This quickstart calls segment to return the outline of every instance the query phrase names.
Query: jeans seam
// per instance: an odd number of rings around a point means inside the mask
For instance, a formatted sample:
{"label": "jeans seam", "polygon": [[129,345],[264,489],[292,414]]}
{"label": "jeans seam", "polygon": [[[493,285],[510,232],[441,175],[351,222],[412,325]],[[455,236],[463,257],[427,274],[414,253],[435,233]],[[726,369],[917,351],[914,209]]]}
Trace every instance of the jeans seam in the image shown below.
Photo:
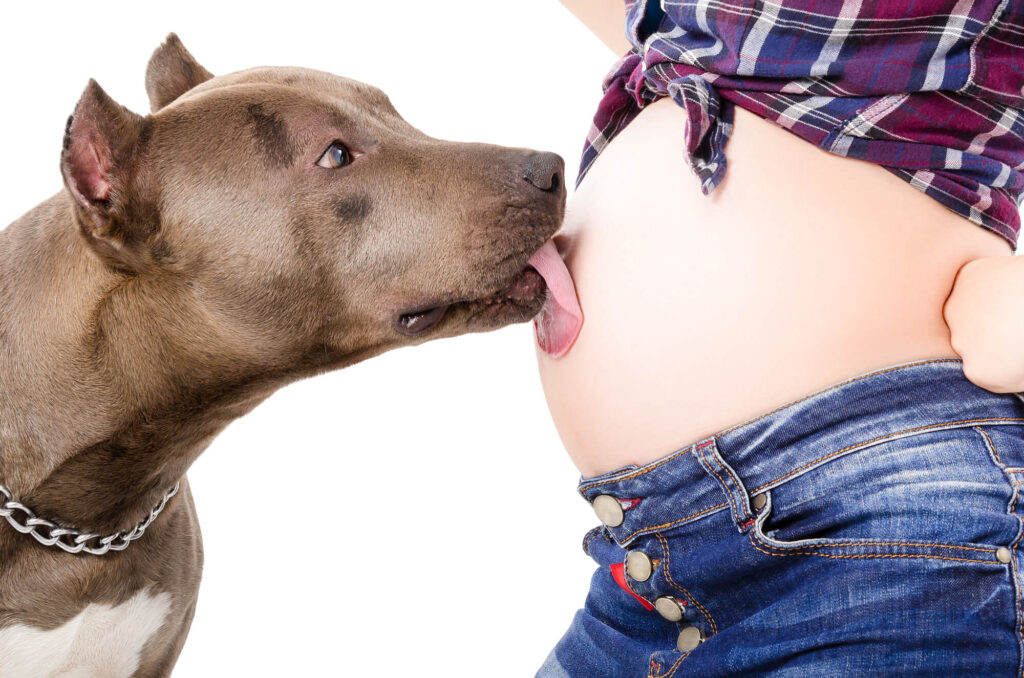
{"label": "jeans seam", "polygon": [[742,507],[745,520],[749,520],[752,517],[747,509],[747,502],[743,496],[744,486],[734,471],[725,461],[722,457],[716,446],[714,453],[716,461],[718,461],[724,469],[732,478],[742,499]]}
{"label": "jeans seam", "polygon": [[[920,548],[938,548],[951,550],[956,549],[994,553],[999,549],[951,544],[905,541],[838,541],[831,543],[786,546],[767,542],[761,534],[763,524],[773,513],[771,493],[767,493],[768,502],[756,520],[755,528],[748,531],[748,539],[757,550],[768,555],[776,556],[811,555],[827,558],[906,558],[915,557],[978,563],[996,564],[997,560],[983,560],[927,554],[848,554],[822,553],[820,549],[865,546],[906,546]],[[789,551],[789,553],[776,553],[772,551]],[[758,546],[754,539],[765,549]]]}
{"label": "jeans seam", "polygon": [[670,553],[667,540],[660,532],[653,535],[658,539],[662,552],[664,560],[664,566],[663,570],[666,580],[672,588],[683,593],[701,611],[712,630],[712,635],[717,634],[717,624],[708,610],[684,587],[676,583],[673,579],[670,572]]}
{"label": "jeans seam", "polygon": [[591,543],[600,533],[604,526],[597,526],[586,533],[584,537],[583,546],[584,553],[588,556],[591,556],[589,549]]}
{"label": "jeans seam", "polygon": [[[734,516],[739,517],[740,512],[735,503],[732,490],[728,485],[711,465],[704,456],[703,452],[703,448],[711,445],[713,441],[709,441],[697,446],[695,450],[703,467],[714,475],[725,491]],[[749,516],[744,515],[744,519]]]}
{"label": "jeans seam", "polygon": [[678,669],[682,661],[688,656],[690,652],[689,651],[684,653],[678,658],[676,660],[666,673],[660,676],[660,678],[670,678]]}
{"label": "jeans seam", "polygon": [[[783,480],[797,473],[846,453],[855,451],[861,448],[875,444],[892,441],[908,434],[920,434],[945,428],[962,428],[980,422],[991,423],[1000,422],[1000,425],[1020,425],[1024,418],[985,418],[947,422],[890,433],[880,437],[860,442],[832,452],[801,466],[759,486],[747,491],[750,495],[759,493],[774,486]],[[712,512],[735,505],[730,501],[718,504],[680,519],[657,525],[641,527],[624,537],[615,539],[619,544],[626,543],[638,535],[657,530],[663,530],[686,522]]]}
{"label": "jeans seam", "polygon": [[[877,558],[884,559],[907,558],[916,558],[946,560],[961,562],[973,562],[994,565],[999,565],[998,561],[963,558],[925,554],[841,554],[821,553],[817,550],[827,545],[811,547],[781,547],[766,543],[759,536],[755,534],[756,530],[748,531],[748,537],[755,549],[768,555],[778,557],[808,555],[814,555],[819,557],[837,559],[858,559]],[[793,552],[783,553],[776,553],[764,549],[782,550],[790,550]],[[909,546],[918,546],[912,543],[905,543]],[[943,548],[950,548],[946,545],[937,545]],[[899,542],[893,542],[892,545],[899,545]],[[758,544],[759,543],[766,548],[761,548]],[[971,548],[969,547],[953,547],[957,548]]]}
{"label": "jeans seam", "polygon": [[709,456],[731,477],[736,487],[736,491],[739,496],[737,502],[741,507],[743,515],[743,522],[748,521],[751,517],[749,510],[749,502],[745,495],[745,488],[743,484],[736,473],[723,457],[715,439],[710,442],[715,443]]}
{"label": "jeans seam", "polygon": [[721,503],[690,515],[667,523],[657,525],[644,527],[634,531],[625,537],[616,541],[621,544],[629,541],[638,535],[675,526],[693,519],[718,510],[729,507],[729,503]]}
{"label": "jeans seam", "polygon": [[689,452],[692,446],[688,446],[667,457],[656,462],[649,466],[630,473],[624,476],[611,478],[597,483],[582,485],[578,490],[583,497],[589,501],[586,492],[594,488],[609,484],[632,479],[650,472],[663,465]]}
{"label": "jeans seam", "polygon": [[887,442],[897,439],[908,434],[917,434],[947,428],[962,428],[977,423],[986,423],[1003,422],[1009,425],[1019,425],[1020,422],[1024,422],[1024,418],[989,418],[962,420],[946,422],[907,429],[890,433],[871,439],[859,442],[829,453],[788,472],[749,491],[750,494],[755,494],[778,483],[782,480],[836,456],[878,443]]}
{"label": "jeans seam", "polygon": [[1002,470],[1006,470],[1006,464],[1001,459],[988,432],[979,426],[973,426],[974,430],[982,436],[987,449],[992,457],[993,457],[996,463]]}
{"label": "jeans seam", "polygon": [[1008,466],[1002,461],[997,449],[989,433],[981,427],[975,425],[974,430],[981,435],[988,452],[1003,472],[1005,478],[1012,489],[1012,495],[1007,507],[1007,513],[1017,518],[1018,524],[1018,532],[1011,546],[1011,560],[1010,564],[1014,588],[1015,606],[1017,618],[1018,668],[1018,674],[1024,676],[1024,609],[1022,609],[1021,580],[1020,572],[1017,566],[1016,551],[1023,535],[1024,519],[1015,513],[1014,508],[1020,495],[1017,486],[1024,483],[1024,481],[1011,482],[1007,472]]}
{"label": "jeans seam", "polygon": [[[1015,539],[1011,549],[1011,561],[1010,565],[1013,576],[1014,588],[1018,621],[1018,646],[1019,658],[1018,667],[1020,675],[1024,677],[1024,610],[1022,610],[1021,573],[1017,564],[1016,551],[1024,534],[1021,528],[1024,527],[1024,519],[1017,515],[1019,525],[1017,538]],[[1020,495],[1015,491],[1015,501]]]}

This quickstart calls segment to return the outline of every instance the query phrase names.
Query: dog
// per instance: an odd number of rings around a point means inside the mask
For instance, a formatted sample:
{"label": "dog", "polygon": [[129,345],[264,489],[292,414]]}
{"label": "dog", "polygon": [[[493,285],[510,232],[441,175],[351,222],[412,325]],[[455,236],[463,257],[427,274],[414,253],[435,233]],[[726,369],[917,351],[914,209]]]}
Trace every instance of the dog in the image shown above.
{"label": "dog", "polygon": [[382,91],[356,81],[310,69],[261,67],[213,77],[171,33],[149,60],[145,80],[152,113],[141,117],[118,104],[91,80],[67,123],[60,163],[65,188],[0,232],[0,678],[169,676],[194,616],[203,558],[201,536],[185,472],[225,426],[292,381],[348,366],[397,347],[528,321],[540,311],[547,297],[545,279],[530,262],[561,226],[566,196],[563,161],[552,153],[431,139],[403,120]]}

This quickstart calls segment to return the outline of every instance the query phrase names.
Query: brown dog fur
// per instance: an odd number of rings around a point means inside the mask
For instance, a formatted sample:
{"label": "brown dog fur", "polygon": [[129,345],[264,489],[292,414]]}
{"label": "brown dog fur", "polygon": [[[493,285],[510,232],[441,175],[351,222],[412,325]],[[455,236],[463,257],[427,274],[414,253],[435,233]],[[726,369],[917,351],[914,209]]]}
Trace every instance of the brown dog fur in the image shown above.
{"label": "brown dog fur", "polygon": [[[183,487],[141,539],[124,551],[98,556],[69,554],[18,533],[0,519],[0,629],[15,623],[51,630],[91,603],[120,604],[145,586],[172,594],[172,612],[157,636],[146,644],[136,676],[168,676],[181,649],[195,609],[202,562],[202,543],[185,471],[220,431],[288,382],[345,366],[400,346],[528,320],[543,303],[544,287],[524,269],[528,258],[561,224],[565,195],[560,158],[531,151],[433,140],[406,124],[379,90],[331,74],[295,68],[258,68],[213,78],[172,35],[154,52],[145,79],[153,113],[144,117],[122,108],[91,80],[69,123],[61,163],[66,187],[0,233],[0,482],[35,513],[68,527],[104,534],[133,528],[180,478]],[[441,323],[414,337],[395,330],[400,313],[452,303]],[[334,140],[343,141],[356,158],[337,170],[315,164]]]}

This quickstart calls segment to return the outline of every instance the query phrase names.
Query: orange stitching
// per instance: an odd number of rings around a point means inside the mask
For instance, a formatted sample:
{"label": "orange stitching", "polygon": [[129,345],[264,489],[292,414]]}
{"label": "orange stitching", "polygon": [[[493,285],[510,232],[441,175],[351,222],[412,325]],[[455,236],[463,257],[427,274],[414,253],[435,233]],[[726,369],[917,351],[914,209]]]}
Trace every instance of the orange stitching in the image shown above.
{"label": "orange stitching", "polygon": [[815,396],[874,375],[884,374],[916,365],[947,362],[961,362],[962,358],[944,358],[915,362],[885,369],[858,376],[825,388],[798,399],[782,405],[775,409],[715,434],[716,438],[764,418],[789,406],[805,401]]}
{"label": "orange stitching", "polygon": [[[724,470],[730,475],[737,486],[738,491],[745,488],[739,479],[721,455],[719,453],[719,459]],[[744,502],[743,509],[744,518],[751,518],[750,514],[746,510],[746,506]]]}
{"label": "orange stitching", "polygon": [[983,552],[994,553],[997,549],[989,548],[973,547],[936,543],[902,542],[887,542],[883,541],[875,542],[869,542],[852,541],[848,542],[840,542],[803,546],[789,546],[769,544],[765,542],[769,547],[780,550],[809,549],[849,546],[882,546],[886,545],[897,546],[924,547],[934,547],[952,549],[974,550]]}
{"label": "orange stitching", "polygon": [[[1014,577],[1020,584],[1019,573],[1016,573],[1016,550],[1020,541],[1020,524],[1024,521],[1014,513],[1019,493],[1016,487],[1024,482],[1023,480],[1010,485],[1014,488],[1009,506],[1009,510],[1018,520],[1018,537],[1012,545],[1010,569],[1014,573]],[[1021,597],[1017,596],[1016,604],[1018,617],[1018,636],[1023,647],[1024,645],[1024,614],[1022,614]],[[999,462],[1004,468],[1005,473],[1007,470],[999,455],[997,450],[988,432],[980,427],[974,427],[976,431],[984,435],[986,443],[993,454]]]}
{"label": "orange stitching", "polygon": [[[1024,615],[1022,615],[1021,602],[1021,597],[1017,596],[1017,609],[1019,622],[1018,625],[1018,635],[1024,643]],[[1018,540],[1013,544],[1012,549],[1011,570],[1016,570],[1016,550],[1019,544],[1019,537]],[[1019,575],[1015,578],[1017,578],[1019,583]]]}
{"label": "orange stitching", "polygon": [[622,542],[626,542],[642,532],[667,528],[705,514],[729,506],[725,503],[722,503],[686,517],[660,525],[645,527],[635,531],[621,540]]}
{"label": "orange stitching", "polygon": [[[1004,421],[1008,422],[1017,421],[1024,422],[1024,418],[1003,417],[1005,418],[988,418],[957,421],[908,429],[858,443],[847,447],[813,461],[749,492],[753,493],[806,467],[845,451],[905,433],[957,424]],[[714,434],[708,438],[718,438],[730,432],[746,426],[783,409],[835,388],[878,374],[882,374],[901,369],[914,365],[948,362],[958,362],[962,360],[950,358],[917,362],[863,375],[811,394],[805,397],[785,404],[760,416]],[[698,450],[708,445],[706,443],[698,446],[691,445],[676,452],[672,455],[628,475],[607,480],[598,483],[582,486],[577,490],[585,500],[590,501],[586,494],[588,490],[608,484],[632,479],[648,473],[696,448]]]}
{"label": "orange stitching", "polygon": [[[1024,644],[1024,615],[1022,615],[1021,602],[1021,597],[1017,595],[1018,631],[1018,636]],[[1011,553],[1011,571],[1017,570],[1016,550],[1020,542],[1020,538],[1018,535],[1018,539],[1013,543]],[[1020,581],[1018,573],[1015,578]],[[1019,523],[1022,519],[1017,515]],[[1016,495],[1013,502],[1016,503]]]}
{"label": "orange stitching", "polygon": [[[1018,635],[1022,643],[1024,643],[1024,615],[1022,615],[1021,600],[1021,596],[1017,596],[1018,631]],[[1012,554],[1010,567],[1012,572],[1017,570],[1016,550],[1020,541],[1018,536],[1018,540],[1012,545],[1011,555]],[[1019,572],[1015,576],[1019,584],[1020,581]],[[1021,522],[1021,519],[1018,515],[1018,521]],[[1016,502],[1016,496],[1013,501]]]}
{"label": "orange stitching", "polygon": [[[987,422],[1024,422],[1024,418],[1007,418],[987,418],[947,422],[908,429],[888,434],[851,445],[814,460],[756,488],[747,492],[752,494],[810,466],[834,456],[850,450],[886,439],[912,432],[940,428],[946,426]],[[577,490],[586,501],[591,501],[586,495],[586,491],[603,485],[631,479],[648,473],[690,451],[695,448],[700,449],[708,445],[687,447],[664,459],[648,467],[639,470],[629,475],[600,482],[595,484],[582,486]],[[931,362],[946,362],[947,360],[928,361]],[[725,431],[715,435],[723,435]]]}
{"label": "orange stitching", "polygon": [[680,450],[668,457],[657,462],[650,466],[640,469],[632,474],[622,477],[614,478],[590,485],[581,486],[578,491],[587,501],[591,501],[586,496],[585,492],[591,489],[612,483],[631,479],[647,473],[689,452],[693,446],[688,447]]}
{"label": "orange stitching", "polygon": [[740,512],[735,505],[731,491],[727,484],[715,470],[710,463],[708,463],[703,454],[702,450],[698,447],[697,452],[701,460],[706,464],[708,469],[714,474],[725,491],[734,515],[738,516]]}
{"label": "orange stitching", "polygon": [[[839,559],[889,558],[916,558],[937,559],[964,562],[974,562],[988,564],[995,564],[995,561],[929,555],[925,554],[877,554],[843,555],[819,553],[811,550],[789,553],[774,553],[763,549],[754,542],[754,531],[749,531],[748,537],[755,549],[771,556],[781,557],[799,555],[815,555],[821,557]],[[766,543],[757,537],[760,543],[769,548],[778,548]]]}
{"label": "orange stitching", "polygon": [[[818,545],[812,548],[821,548],[841,546],[863,546],[886,545],[920,547],[934,547],[950,549],[972,550],[991,553],[994,553],[996,549],[936,543],[900,542],[845,542],[847,543],[824,544]],[[787,547],[774,547],[777,548],[789,548]]]}
{"label": "orange stitching", "polygon": [[689,651],[682,654],[673,664],[670,668],[668,672],[660,678],[670,678],[675,673],[679,666],[682,661],[687,657],[690,652]]}
{"label": "orange stitching", "polygon": [[659,533],[654,535],[659,541],[665,561],[665,565],[663,571],[670,586],[684,593],[698,608],[705,617],[711,627],[712,633],[717,635],[717,625],[709,611],[685,588],[675,582],[670,573],[670,552],[668,546],[667,539]]}
{"label": "orange stitching", "polygon": [[1005,463],[1001,460],[988,432],[981,428],[975,425],[974,430],[982,434],[986,439],[988,448],[989,448],[995,457],[999,465],[1004,467],[1005,471]]}
{"label": "orange stitching", "polygon": [[812,461],[749,491],[749,493],[753,494],[771,485],[808,467],[835,456],[859,447],[912,432],[940,428],[946,426],[983,422],[1006,421],[1024,421],[1024,418],[984,418],[980,419],[953,421],[913,428],[895,432],[857,443],[838,450]]}
{"label": "orange stitching", "polygon": [[599,526],[591,529],[585,536],[583,545],[583,549],[586,555],[590,556],[589,547],[593,540],[599,535],[602,528],[603,527]]}

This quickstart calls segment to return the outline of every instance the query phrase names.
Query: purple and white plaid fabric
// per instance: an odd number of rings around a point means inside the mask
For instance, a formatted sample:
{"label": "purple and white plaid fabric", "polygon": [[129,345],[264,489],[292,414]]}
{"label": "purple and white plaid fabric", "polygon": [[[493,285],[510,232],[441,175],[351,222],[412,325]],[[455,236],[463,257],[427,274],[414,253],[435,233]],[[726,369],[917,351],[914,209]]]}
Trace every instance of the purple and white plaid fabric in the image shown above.
{"label": "purple and white plaid fabric", "polygon": [[606,76],[603,96],[584,148],[577,185],[606,144],[648,104],[667,95],[688,112],[684,140],[688,160],[706,195],[721,181],[727,165],[724,147],[732,128],[736,104],[833,153],[876,163],[972,221],[1001,235],[1015,248],[1020,228],[1020,203],[1024,190],[1024,0],[776,0],[661,0],[626,0],[626,34],[633,47]]}

